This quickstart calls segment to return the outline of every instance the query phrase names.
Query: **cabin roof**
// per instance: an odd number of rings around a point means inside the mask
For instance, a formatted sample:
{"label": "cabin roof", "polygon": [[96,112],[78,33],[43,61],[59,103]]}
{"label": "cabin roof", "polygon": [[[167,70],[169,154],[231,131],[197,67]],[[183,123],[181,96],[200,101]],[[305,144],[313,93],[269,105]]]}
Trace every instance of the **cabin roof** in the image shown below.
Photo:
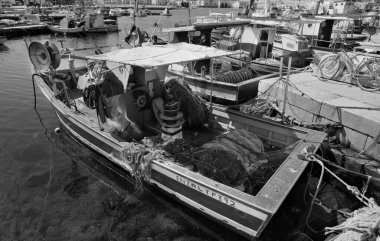
{"label": "cabin roof", "polygon": [[176,27],[175,27],[163,29],[160,31],[163,33],[178,32],[182,32],[195,31],[195,29],[193,25],[188,26]]}
{"label": "cabin roof", "polygon": [[145,68],[155,67],[177,63],[206,59],[229,55],[233,54],[233,53],[211,47],[197,45],[185,43],[178,43],[176,44],[172,44],[157,46],[145,46],[128,49],[123,49],[112,51],[106,54],[96,55],[86,57],[87,59],[96,60],[103,60],[123,64],[138,66]]}

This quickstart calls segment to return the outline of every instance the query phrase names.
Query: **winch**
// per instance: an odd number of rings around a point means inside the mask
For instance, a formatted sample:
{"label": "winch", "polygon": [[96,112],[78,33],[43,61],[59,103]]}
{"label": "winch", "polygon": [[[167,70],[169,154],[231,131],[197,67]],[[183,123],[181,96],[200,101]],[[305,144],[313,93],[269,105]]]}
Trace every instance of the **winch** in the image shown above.
{"label": "winch", "polygon": [[170,139],[182,138],[182,125],[184,122],[183,113],[179,111],[180,107],[180,103],[178,101],[172,100],[170,102],[164,103],[164,111],[160,114],[160,118],[162,122],[161,124],[162,134],[162,138],[165,140],[172,138]]}

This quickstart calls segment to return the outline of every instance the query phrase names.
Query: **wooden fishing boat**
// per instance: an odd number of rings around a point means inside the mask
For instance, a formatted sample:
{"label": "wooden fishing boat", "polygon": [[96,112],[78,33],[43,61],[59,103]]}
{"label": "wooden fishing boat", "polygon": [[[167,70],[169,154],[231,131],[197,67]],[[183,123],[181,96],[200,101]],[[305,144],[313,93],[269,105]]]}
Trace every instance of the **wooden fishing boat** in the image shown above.
{"label": "wooden fishing boat", "polygon": [[[160,100],[165,99],[165,90],[168,86],[164,80],[170,65],[186,62],[197,61],[229,55],[226,51],[209,48],[198,51],[191,50],[200,47],[189,44],[185,45],[144,46],[128,49],[115,50],[110,53],[86,57],[88,72],[75,71],[75,63],[70,63],[71,77],[60,76],[65,72],[55,71],[46,72],[59,66],[59,53],[55,46],[34,42],[29,45],[30,59],[39,73],[33,75],[33,80],[52,105],[62,128],[73,137],[117,165],[128,171],[138,181],[169,194],[204,215],[222,224],[246,238],[255,238],[259,237],[278,210],[308,165],[299,155],[303,149],[311,145],[318,147],[325,137],[324,133],[306,129],[283,126],[270,121],[253,117],[225,106],[217,105],[209,105],[209,114],[206,125],[196,132],[182,130],[182,112],[170,116],[179,122],[165,122],[171,112],[176,110],[176,101],[164,105],[164,111],[157,107]],[[264,144],[266,150],[287,150],[270,174],[265,175],[265,181],[253,194],[235,186],[226,184],[188,166],[177,155],[169,154],[173,149],[153,144],[157,136],[174,145],[177,140],[194,138],[194,134],[198,133],[196,139],[200,141],[194,148],[220,140],[220,135],[229,130],[231,134],[235,131],[258,137]],[[113,118],[120,118],[124,120],[124,135],[111,129]],[[89,99],[95,88],[95,110],[92,105],[94,101]],[[272,161],[268,158],[264,164],[269,165]],[[185,153],[177,153],[184,157]],[[236,161],[234,157],[229,161]],[[165,106],[174,107],[168,109]]]}
{"label": "wooden fishing boat", "polygon": [[59,34],[75,35],[76,34],[81,35],[79,34],[84,33],[84,26],[78,26],[76,23],[74,18],[66,17],[61,20],[60,21],[59,25],[49,25],[48,27],[51,32]]}
{"label": "wooden fishing boat", "polygon": [[84,27],[82,27],[66,28],[56,25],[51,25],[47,27],[50,29],[49,30],[54,33],[63,34],[71,34],[71,35],[84,33]]}

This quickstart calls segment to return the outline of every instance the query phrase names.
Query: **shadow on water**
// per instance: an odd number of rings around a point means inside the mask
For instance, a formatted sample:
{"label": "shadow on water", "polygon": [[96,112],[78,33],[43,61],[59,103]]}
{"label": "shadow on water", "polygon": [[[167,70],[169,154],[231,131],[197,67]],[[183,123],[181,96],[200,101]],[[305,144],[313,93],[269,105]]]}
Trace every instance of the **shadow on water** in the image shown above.
{"label": "shadow on water", "polygon": [[9,52],[9,47],[8,47],[4,44],[0,44],[0,52]]}

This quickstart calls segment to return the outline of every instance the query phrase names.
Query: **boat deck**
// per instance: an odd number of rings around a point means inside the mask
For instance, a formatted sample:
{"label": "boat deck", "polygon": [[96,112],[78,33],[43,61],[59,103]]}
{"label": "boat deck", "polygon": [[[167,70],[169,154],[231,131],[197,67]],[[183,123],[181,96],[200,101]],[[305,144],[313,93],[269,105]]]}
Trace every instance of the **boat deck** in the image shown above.
{"label": "boat deck", "polygon": [[[319,122],[323,123],[334,122],[340,123],[345,127],[346,137],[349,141],[352,149],[360,151],[364,149],[373,142],[374,137],[380,132],[380,92],[370,92],[364,91],[357,86],[346,83],[329,80],[325,82],[321,81],[310,72],[305,72],[301,73],[290,75],[290,82],[288,94],[288,104],[286,108],[286,113],[300,121],[309,122]],[[277,82],[267,93],[278,100],[281,109],[283,105],[285,82]],[[269,78],[261,81],[259,85],[259,94],[268,90],[279,78]],[[380,143],[378,142],[373,155],[380,156]]]}

